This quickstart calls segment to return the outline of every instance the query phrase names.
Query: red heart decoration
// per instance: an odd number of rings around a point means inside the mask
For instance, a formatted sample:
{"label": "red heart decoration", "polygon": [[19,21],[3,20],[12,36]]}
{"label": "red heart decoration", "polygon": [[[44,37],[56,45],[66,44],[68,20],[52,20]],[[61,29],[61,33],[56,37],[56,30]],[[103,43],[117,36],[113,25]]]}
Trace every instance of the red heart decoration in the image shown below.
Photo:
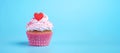
{"label": "red heart decoration", "polygon": [[34,18],[39,21],[40,20],[43,18],[44,14],[40,12],[41,13],[34,13]]}

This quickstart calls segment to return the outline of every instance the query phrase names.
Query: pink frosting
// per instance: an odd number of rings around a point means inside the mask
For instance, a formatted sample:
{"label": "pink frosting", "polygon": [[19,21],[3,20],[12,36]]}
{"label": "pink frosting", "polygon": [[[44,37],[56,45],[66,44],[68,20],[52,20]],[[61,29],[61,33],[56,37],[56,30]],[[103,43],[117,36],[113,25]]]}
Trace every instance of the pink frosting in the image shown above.
{"label": "pink frosting", "polygon": [[27,31],[35,31],[33,30],[41,31],[48,30],[52,30],[53,25],[52,24],[48,19],[48,16],[44,14],[44,17],[40,20],[39,21],[33,18],[27,25]]}

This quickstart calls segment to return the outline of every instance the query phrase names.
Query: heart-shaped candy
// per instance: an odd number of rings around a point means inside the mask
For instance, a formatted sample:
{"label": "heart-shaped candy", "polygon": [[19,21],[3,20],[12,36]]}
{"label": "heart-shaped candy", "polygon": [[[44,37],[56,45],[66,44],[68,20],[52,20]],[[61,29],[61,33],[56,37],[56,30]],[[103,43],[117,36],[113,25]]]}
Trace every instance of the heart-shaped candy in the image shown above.
{"label": "heart-shaped candy", "polygon": [[42,19],[44,15],[44,14],[40,12],[41,13],[34,13],[34,19],[38,20],[38,21]]}

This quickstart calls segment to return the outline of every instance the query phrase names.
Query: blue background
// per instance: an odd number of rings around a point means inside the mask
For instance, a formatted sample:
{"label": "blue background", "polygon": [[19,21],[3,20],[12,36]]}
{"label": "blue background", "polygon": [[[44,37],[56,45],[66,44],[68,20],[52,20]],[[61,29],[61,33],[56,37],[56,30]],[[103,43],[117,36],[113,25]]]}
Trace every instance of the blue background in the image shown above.
{"label": "blue background", "polygon": [[[120,0],[0,0],[0,53],[120,53]],[[49,19],[54,25],[53,31],[54,33],[51,42],[50,46],[46,47],[37,47],[29,46],[28,43],[27,37],[25,31],[26,33],[26,23],[28,23],[33,17],[34,12],[42,12],[46,13],[49,17]]]}

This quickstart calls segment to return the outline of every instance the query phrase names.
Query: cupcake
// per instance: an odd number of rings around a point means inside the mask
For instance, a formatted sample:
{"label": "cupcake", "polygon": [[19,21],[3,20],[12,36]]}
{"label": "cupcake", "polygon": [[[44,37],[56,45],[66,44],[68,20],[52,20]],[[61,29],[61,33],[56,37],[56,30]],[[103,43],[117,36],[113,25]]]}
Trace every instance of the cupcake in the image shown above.
{"label": "cupcake", "polygon": [[29,45],[34,46],[48,46],[50,42],[52,34],[53,33],[52,30],[53,25],[52,24],[48,19],[48,16],[45,14],[41,12],[39,13],[34,13],[34,16],[31,20],[27,25],[26,27],[27,29],[26,33],[28,38],[29,44]]}

